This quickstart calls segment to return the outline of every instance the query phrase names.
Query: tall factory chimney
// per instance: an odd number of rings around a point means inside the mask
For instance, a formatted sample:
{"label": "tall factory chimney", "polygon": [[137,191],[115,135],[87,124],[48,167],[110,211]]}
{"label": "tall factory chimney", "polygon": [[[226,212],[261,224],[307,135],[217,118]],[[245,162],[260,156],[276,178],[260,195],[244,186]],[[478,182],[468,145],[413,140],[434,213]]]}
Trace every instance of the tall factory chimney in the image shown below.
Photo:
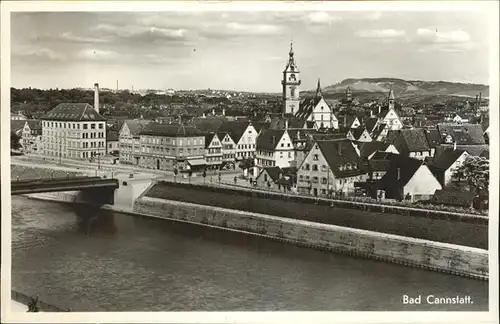
{"label": "tall factory chimney", "polygon": [[117,94],[119,90],[118,81],[119,80],[116,80],[116,90]]}
{"label": "tall factory chimney", "polygon": [[94,86],[94,109],[95,109],[98,114],[99,112],[99,87],[98,83],[95,83]]}

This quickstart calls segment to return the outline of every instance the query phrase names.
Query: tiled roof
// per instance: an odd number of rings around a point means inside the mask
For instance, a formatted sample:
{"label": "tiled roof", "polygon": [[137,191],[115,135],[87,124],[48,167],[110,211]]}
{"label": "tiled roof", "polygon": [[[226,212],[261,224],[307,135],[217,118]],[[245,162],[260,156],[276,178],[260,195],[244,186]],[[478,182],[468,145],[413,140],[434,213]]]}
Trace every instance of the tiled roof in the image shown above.
{"label": "tiled roof", "polygon": [[311,98],[307,98],[302,101],[299,106],[299,110],[297,112],[295,116],[300,119],[306,118],[311,114],[313,110],[318,104],[321,101],[322,97],[315,97]]}
{"label": "tiled roof", "polygon": [[386,171],[389,169],[390,165],[390,159],[370,159],[368,163],[368,167],[371,172]]}
{"label": "tiled roof", "polygon": [[11,132],[15,132],[23,129],[27,121],[25,120],[11,120],[10,123]]}
{"label": "tiled roof", "polygon": [[202,118],[196,117],[198,118],[193,118],[191,122],[195,127],[204,132],[212,133],[213,132],[217,132],[222,124],[227,121],[224,117],[210,117]]}
{"label": "tiled roof", "polygon": [[281,168],[276,166],[274,167],[269,167],[263,168],[262,172],[266,172],[272,180],[273,182],[277,182],[279,179],[282,172]]}
{"label": "tiled roof", "polygon": [[443,170],[446,170],[465,152],[467,151],[463,150],[454,150],[451,148],[447,148],[438,156],[431,162],[432,166]]}
{"label": "tiled roof", "polygon": [[311,138],[312,137],[314,141],[323,141],[332,140],[347,139],[345,134],[341,133],[328,133],[324,134],[319,133],[315,134],[311,134]]}
{"label": "tiled roof", "polygon": [[369,133],[372,133],[374,131],[377,124],[378,120],[377,118],[370,118],[365,121],[365,126]]}
{"label": "tiled roof", "polygon": [[[367,172],[362,168],[356,151],[353,146],[351,141],[347,140],[331,140],[329,141],[316,141],[317,144],[335,177],[340,178],[350,177],[360,175]],[[346,165],[356,166],[352,169],[348,169],[350,168],[342,169]]]}
{"label": "tiled roof", "polygon": [[101,115],[90,105],[86,103],[61,103],[49,112],[41,118],[45,120],[70,121],[105,121],[106,119]]}
{"label": "tiled roof", "polygon": [[276,147],[276,146],[282,137],[285,131],[286,130],[280,129],[264,129],[261,134],[257,137],[256,148],[258,150],[274,151]]}
{"label": "tiled roof", "polygon": [[248,126],[249,126],[250,122],[246,121],[240,122],[242,121],[230,121],[222,123],[218,130],[218,132],[225,132],[229,134],[235,143],[238,143],[241,137],[244,133]]}
{"label": "tiled roof", "polygon": [[365,142],[359,143],[358,147],[360,152],[360,156],[363,157],[367,157],[374,153],[374,152],[387,150],[387,146],[391,145],[383,142],[373,141],[371,142]]}
{"label": "tiled roof", "polygon": [[440,132],[436,129],[428,129],[424,130],[427,141],[430,148],[434,148],[440,144],[441,140],[439,133]]}
{"label": "tiled roof", "polygon": [[210,145],[214,137],[218,136],[217,135],[216,133],[210,133],[205,135],[205,148],[208,148]]}
{"label": "tiled roof", "polygon": [[[396,146],[399,152],[414,152],[429,151],[430,149],[423,129],[402,129],[398,131],[402,134],[397,141],[395,142],[398,143]],[[398,144],[403,144],[403,147],[400,147]]]}
{"label": "tiled roof", "polygon": [[127,120],[123,122],[126,123],[128,128],[129,128],[130,132],[133,136],[138,136],[142,130],[144,130],[147,125],[153,121],[147,120],[142,120],[136,119],[134,120]]}
{"label": "tiled roof", "polygon": [[464,124],[460,125],[452,124],[438,124],[438,130],[440,134],[443,143],[447,135],[451,135],[453,141],[460,145],[470,145],[485,144],[485,139],[484,139],[482,126],[479,124]]}
{"label": "tiled roof", "polygon": [[358,140],[361,136],[365,130],[364,128],[360,127],[358,128],[356,128],[350,129],[350,131],[353,136],[355,140]]}
{"label": "tiled roof", "polygon": [[[384,176],[380,179],[379,184],[379,188],[389,188],[393,189],[400,188],[404,187],[413,176],[423,163],[423,161],[416,159],[394,154],[390,158],[390,164],[389,168]],[[399,172],[399,179],[398,176],[398,170]]]}
{"label": "tiled roof", "polygon": [[42,129],[42,121],[40,120],[26,120],[29,126],[32,131],[41,131]]}
{"label": "tiled roof", "polygon": [[161,136],[176,137],[184,137],[203,136],[203,133],[195,127],[191,126],[175,124],[166,124],[151,122],[146,127],[143,131],[140,132],[141,135]]}

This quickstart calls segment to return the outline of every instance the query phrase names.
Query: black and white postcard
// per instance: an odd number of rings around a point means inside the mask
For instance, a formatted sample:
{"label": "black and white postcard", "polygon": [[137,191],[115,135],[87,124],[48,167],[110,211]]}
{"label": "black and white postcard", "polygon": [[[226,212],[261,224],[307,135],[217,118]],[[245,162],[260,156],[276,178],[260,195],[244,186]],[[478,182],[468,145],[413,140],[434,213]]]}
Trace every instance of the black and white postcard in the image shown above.
{"label": "black and white postcard", "polygon": [[1,153],[2,261],[2,322],[89,322],[262,323],[361,323],[494,323],[498,312],[498,135],[499,5],[496,1],[358,2],[209,2],[15,1],[2,3]]}

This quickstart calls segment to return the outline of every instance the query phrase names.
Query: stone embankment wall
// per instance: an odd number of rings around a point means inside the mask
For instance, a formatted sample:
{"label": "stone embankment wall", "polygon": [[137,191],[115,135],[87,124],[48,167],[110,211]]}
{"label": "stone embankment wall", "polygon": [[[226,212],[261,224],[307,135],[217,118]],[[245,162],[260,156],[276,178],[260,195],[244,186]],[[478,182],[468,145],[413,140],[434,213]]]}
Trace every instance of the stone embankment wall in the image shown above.
{"label": "stone embankment wall", "polygon": [[[359,203],[358,208],[354,209],[335,202],[333,206],[330,200],[306,197],[281,195],[273,193],[259,192],[181,183],[159,182],[143,195],[150,197],[224,208],[282,217],[354,228],[453,244],[475,247],[483,249],[488,249],[488,218],[480,216],[465,216],[432,211],[403,213],[381,206]],[[365,204],[366,210],[362,209]]]}
{"label": "stone embankment wall", "polygon": [[242,231],[289,243],[348,254],[377,259],[391,262],[464,276],[483,279],[488,279],[488,251],[476,248],[448,244],[413,238],[324,224],[241,211],[148,197],[143,195],[135,202],[134,212],[139,214],[214,226],[227,229]]}

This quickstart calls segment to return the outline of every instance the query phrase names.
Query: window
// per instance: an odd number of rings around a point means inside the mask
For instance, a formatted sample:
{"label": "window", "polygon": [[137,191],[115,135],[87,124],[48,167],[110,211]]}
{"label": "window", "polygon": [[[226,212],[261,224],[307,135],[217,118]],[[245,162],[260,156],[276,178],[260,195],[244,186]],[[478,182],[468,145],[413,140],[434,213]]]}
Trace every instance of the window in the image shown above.
{"label": "window", "polygon": [[103,129],[103,125],[105,125],[103,123],[99,123],[99,129]]}
{"label": "window", "polygon": [[323,183],[321,184],[327,184],[327,178],[323,177],[321,182]]}
{"label": "window", "polygon": [[292,153],[290,152],[288,152],[288,158],[292,158]]}
{"label": "window", "polygon": [[312,167],[313,172],[314,171],[318,171],[318,167],[315,163]]}
{"label": "window", "polygon": [[315,161],[317,161],[319,158],[318,154],[314,154],[313,159]]}
{"label": "window", "polygon": [[264,174],[264,181],[268,182],[266,181],[268,181],[267,174]]}
{"label": "window", "polygon": [[88,125],[87,124],[83,124],[83,129],[88,129]]}
{"label": "window", "polygon": [[95,129],[96,128],[95,125],[96,127],[95,123],[91,123],[91,129]]}
{"label": "window", "polygon": [[310,165],[308,164],[306,164],[305,167],[306,170],[310,170]]}

